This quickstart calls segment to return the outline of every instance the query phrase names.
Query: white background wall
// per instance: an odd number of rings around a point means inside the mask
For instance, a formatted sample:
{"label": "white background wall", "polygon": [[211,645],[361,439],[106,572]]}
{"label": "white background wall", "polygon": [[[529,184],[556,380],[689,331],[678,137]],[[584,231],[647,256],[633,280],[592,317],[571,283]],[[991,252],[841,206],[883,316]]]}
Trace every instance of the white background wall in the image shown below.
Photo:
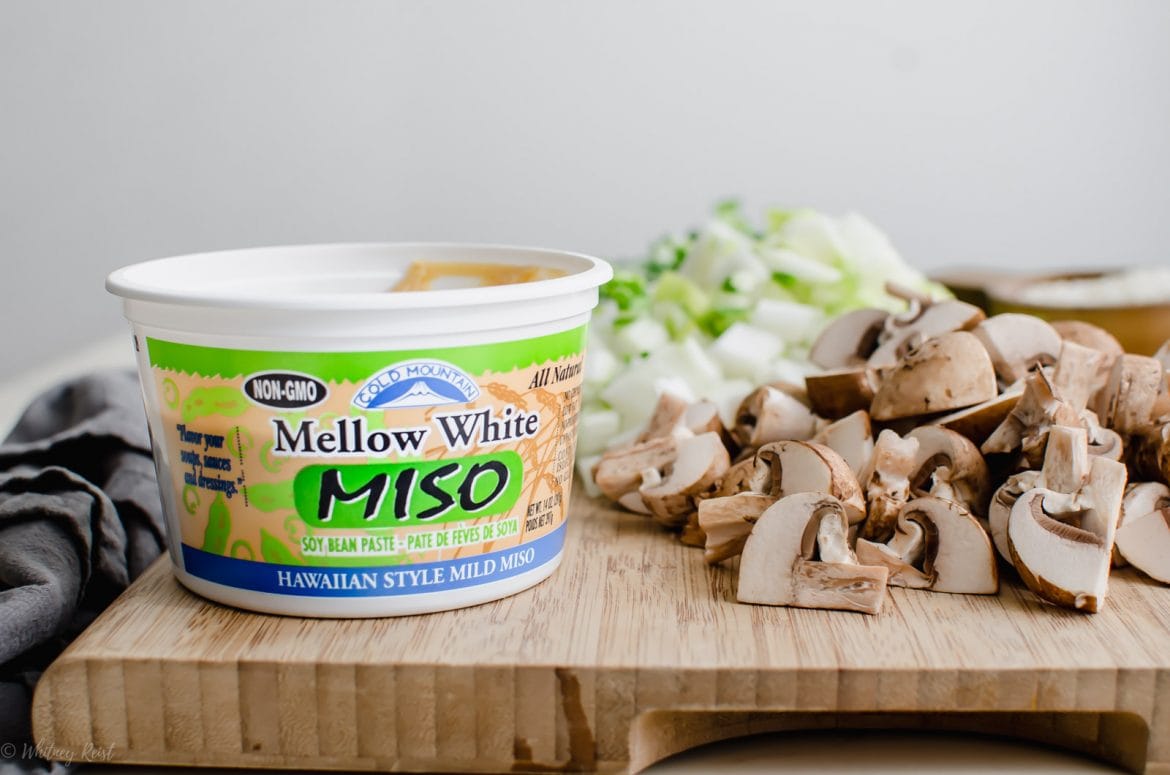
{"label": "white background wall", "polygon": [[885,228],[908,258],[925,269],[960,263],[1021,267],[1170,262],[1170,1],[929,2],[692,2],[507,0],[503,2],[212,2],[0,0],[0,344],[7,373],[121,328],[118,304],[101,289],[107,271],[149,257],[218,248],[313,241],[405,239],[485,240],[567,247],[611,257],[636,256],[658,233],[699,223],[714,199],[738,194],[753,210],[772,203],[864,212]]}

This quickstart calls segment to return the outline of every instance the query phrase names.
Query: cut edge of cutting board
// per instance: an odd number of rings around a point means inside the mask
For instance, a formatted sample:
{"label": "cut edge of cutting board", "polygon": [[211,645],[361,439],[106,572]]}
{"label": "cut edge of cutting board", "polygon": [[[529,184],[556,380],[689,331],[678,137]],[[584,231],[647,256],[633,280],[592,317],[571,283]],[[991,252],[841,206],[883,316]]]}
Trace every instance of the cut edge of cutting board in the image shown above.
{"label": "cut edge of cutting board", "polygon": [[[1030,739],[1097,757],[1136,772],[1170,774],[1170,593],[1129,573],[1118,575],[1107,611],[1092,618],[1041,606],[1011,582],[994,598],[969,598],[895,589],[882,616],[735,605],[726,598],[730,572],[705,569],[698,553],[597,502],[575,498],[565,563],[552,579],[525,593],[474,609],[398,619],[328,622],[247,614],[202,601],[177,585],[164,558],[154,565],[45,671],[34,695],[33,722],[36,743],[59,758],[138,764],[300,769],[443,771],[636,771],[695,745],[746,735],[798,730],[890,728],[972,732]],[[996,665],[996,648],[1014,637],[1030,644],[1028,662]],[[439,659],[408,657],[419,644],[438,643],[454,631],[467,632]],[[924,659],[922,649],[949,642],[955,652]],[[929,637],[920,630],[927,625],[944,631]]]}

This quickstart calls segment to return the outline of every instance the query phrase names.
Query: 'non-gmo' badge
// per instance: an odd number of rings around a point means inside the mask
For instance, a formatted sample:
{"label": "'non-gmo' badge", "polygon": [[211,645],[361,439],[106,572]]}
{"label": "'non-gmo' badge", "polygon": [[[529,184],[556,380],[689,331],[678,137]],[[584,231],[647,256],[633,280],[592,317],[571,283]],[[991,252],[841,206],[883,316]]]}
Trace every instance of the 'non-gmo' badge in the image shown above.
{"label": "'non-gmo' badge", "polygon": [[247,397],[256,403],[269,407],[284,409],[306,408],[324,401],[328,394],[328,389],[325,383],[311,376],[292,372],[265,372],[249,376],[244,383],[244,392]]}

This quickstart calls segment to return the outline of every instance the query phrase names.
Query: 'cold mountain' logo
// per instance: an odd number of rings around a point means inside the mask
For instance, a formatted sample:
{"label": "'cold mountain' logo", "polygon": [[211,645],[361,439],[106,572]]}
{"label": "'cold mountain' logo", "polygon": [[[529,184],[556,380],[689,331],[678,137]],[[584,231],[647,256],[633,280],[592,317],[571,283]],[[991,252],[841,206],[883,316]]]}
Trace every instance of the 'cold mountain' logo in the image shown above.
{"label": "'cold mountain' logo", "polygon": [[352,403],[361,409],[386,409],[472,402],[479,396],[480,391],[473,379],[451,363],[435,360],[413,360],[394,364],[373,375],[355,394]]}

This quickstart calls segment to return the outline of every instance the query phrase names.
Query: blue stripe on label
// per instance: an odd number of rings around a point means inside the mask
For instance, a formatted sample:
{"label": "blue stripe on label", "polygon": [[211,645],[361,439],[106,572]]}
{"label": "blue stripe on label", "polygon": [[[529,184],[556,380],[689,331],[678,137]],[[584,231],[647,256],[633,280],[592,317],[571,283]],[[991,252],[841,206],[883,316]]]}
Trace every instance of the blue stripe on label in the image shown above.
{"label": "blue stripe on label", "polygon": [[406,595],[466,588],[508,578],[538,567],[551,560],[562,550],[566,527],[563,523],[555,532],[516,547],[466,558],[408,565],[361,567],[314,567],[265,563],[216,555],[186,545],[182,546],[184,568],[191,575],[229,587],[292,596],[323,597],[366,597]]}

